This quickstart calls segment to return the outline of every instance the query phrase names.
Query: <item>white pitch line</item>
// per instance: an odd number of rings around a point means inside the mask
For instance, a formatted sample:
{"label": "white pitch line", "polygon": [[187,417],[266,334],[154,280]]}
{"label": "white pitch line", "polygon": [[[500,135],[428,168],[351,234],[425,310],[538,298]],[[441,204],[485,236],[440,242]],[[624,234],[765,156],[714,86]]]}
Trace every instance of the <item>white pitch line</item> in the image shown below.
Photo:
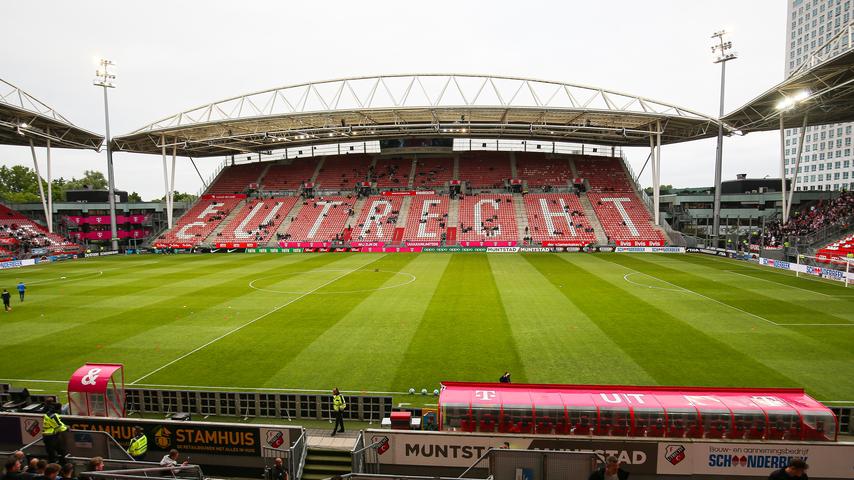
{"label": "white pitch line", "polygon": [[[825,279],[809,275],[799,276],[793,275],[791,271],[778,269],[772,267],[768,267],[750,262],[746,263],[741,263],[741,267],[745,265],[759,272],[763,272],[777,274],[789,278],[796,278],[816,282],[823,285],[834,287],[848,288],[843,285],[839,285],[839,282]],[[740,265],[734,260],[721,258],[717,256],[705,256],[701,257],[729,265]],[[834,297],[849,297],[852,295],[830,295]]]}
{"label": "white pitch line", "polygon": [[135,385],[140,381],[160,371],[197,352],[226,337],[284,308],[293,303],[338,280],[364,267],[364,265],[355,269],[348,271],[343,274],[332,279],[305,293],[300,295],[289,301],[229,331],[165,364],[129,383],[129,385]]}
{"label": "white pitch line", "polygon": [[638,273],[653,278],[689,293],[691,293],[711,301],[741,312],[745,314],[764,321],[775,326],[780,326],[777,323],[747,311],[720,301],[689,289],[680,286],[646,273],[631,269]]}
{"label": "white pitch line", "polygon": [[744,274],[731,270],[722,270],[726,272],[756,280],[760,280],[777,285],[793,288],[807,292],[825,296],[827,297],[836,298],[836,296],[815,291],[791,285],[789,285],[765,279]]}

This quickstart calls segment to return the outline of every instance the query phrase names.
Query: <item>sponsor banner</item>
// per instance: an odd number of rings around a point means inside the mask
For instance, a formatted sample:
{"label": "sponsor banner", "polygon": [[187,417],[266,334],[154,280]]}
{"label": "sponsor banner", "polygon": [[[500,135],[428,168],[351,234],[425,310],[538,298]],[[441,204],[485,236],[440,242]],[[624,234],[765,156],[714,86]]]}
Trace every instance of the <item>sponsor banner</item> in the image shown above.
{"label": "sponsor banner", "polygon": [[226,249],[235,248],[254,248],[258,247],[258,242],[227,242],[225,243],[216,243],[214,248],[228,248]]}
{"label": "sponsor banner", "polygon": [[772,471],[786,467],[791,458],[803,458],[809,465],[809,476],[821,478],[850,479],[854,478],[854,444],[824,444],[820,445],[803,443],[775,444],[761,443],[695,443],[674,441],[658,443],[657,473],[663,475],[718,475],[727,477],[742,476],[767,477]]}
{"label": "sponsor banner", "polygon": [[546,240],[542,242],[543,247],[544,246],[567,247],[567,246],[576,247],[580,247],[586,245],[586,243],[582,241],[574,241],[560,240],[558,241]]}
{"label": "sponsor banner", "polygon": [[545,253],[552,252],[552,248],[542,247],[521,247],[520,246],[519,251],[523,253]]}
{"label": "sponsor banner", "polygon": [[376,253],[419,253],[423,251],[423,247],[410,247],[360,247],[359,252]]}
{"label": "sponsor banner", "polygon": [[686,251],[684,247],[657,247],[659,246],[647,247],[634,246],[630,247],[622,246],[618,246],[613,250],[618,253],[685,253]]}
{"label": "sponsor banner", "polygon": [[[91,216],[67,216],[65,217],[68,221],[77,225],[91,224],[98,225],[108,225],[111,223],[109,215],[95,215]],[[142,224],[148,216],[141,214],[136,215],[116,215],[116,220],[117,224],[124,224],[128,223],[133,224]]]}
{"label": "sponsor banner", "polygon": [[451,246],[449,247],[427,247],[423,248],[422,252],[447,253],[470,252],[486,252],[488,247],[469,247]]}
{"label": "sponsor banner", "polygon": [[350,243],[349,241],[350,246],[355,247],[382,247],[386,246],[384,242],[373,242],[355,241],[351,241]]}
{"label": "sponsor banner", "polygon": [[614,251],[614,247],[608,246],[600,246],[602,247],[598,247],[598,251],[601,252],[612,252]]}
{"label": "sponsor banner", "polygon": [[24,260],[12,260],[4,262],[0,262],[0,270],[34,265],[39,262],[35,259],[26,259]]}
{"label": "sponsor banner", "polygon": [[18,240],[16,238],[10,237],[3,237],[5,238],[0,238],[0,245],[16,245],[18,244]]}
{"label": "sponsor banner", "polygon": [[617,241],[616,244],[618,246],[626,246],[624,247],[633,246],[638,246],[642,247],[653,246],[663,246],[663,242],[659,241]]}
{"label": "sponsor banner", "polygon": [[440,247],[440,241],[426,241],[410,240],[405,242],[407,246],[432,247]]}
{"label": "sponsor banner", "polygon": [[247,248],[244,253],[301,253],[303,249],[295,248],[286,248],[269,247],[265,248]]}
{"label": "sponsor banner", "polygon": [[761,257],[758,260],[759,265],[801,273],[820,277],[822,278],[844,282],[847,278],[849,281],[854,280],[854,272],[847,273],[839,270],[794,263]]}
{"label": "sponsor banner", "polygon": [[245,194],[205,194],[201,196],[201,199],[208,200],[214,200],[235,199],[243,199],[248,196]]}
{"label": "sponsor banner", "polygon": [[486,250],[489,253],[518,253],[520,249],[519,247],[487,247]]}
{"label": "sponsor banner", "polygon": [[437,193],[433,190],[417,190],[419,191],[411,190],[407,190],[403,191],[384,191],[380,194],[383,196],[404,196],[427,195],[434,195]]}
{"label": "sponsor banner", "polygon": [[589,438],[570,439],[566,437],[502,435],[434,432],[415,432],[411,433],[388,430],[366,430],[366,442],[384,442],[388,445],[378,450],[378,459],[381,464],[400,466],[426,466],[467,468],[490,448],[501,448],[505,442],[509,443],[511,449],[523,449],[594,452],[602,463],[608,455],[615,455],[623,463],[626,470],[637,475],[645,474],[652,475],[656,473],[656,455],[659,447],[656,442],[632,441]]}
{"label": "sponsor banner", "polygon": [[516,241],[462,241],[464,242],[459,242],[461,246],[466,247],[506,247],[517,246],[518,242]]}
{"label": "sponsor banner", "polygon": [[154,244],[154,248],[162,248],[183,249],[190,249],[195,247],[195,243],[163,243],[159,242]]}
{"label": "sponsor banner", "polygon": [[[87,232],[75,231],[67,232],[69,236],[76,239],[103,240],[109,240],[111,237],[111,232],[108,230],[98,230]],[[117,230],[118,239],[137,238],[143,238],[151,234],[151,230],[145,229],[135,229],[131,230]]]}
{"label": "sponsor banner", "polygon": [[120,252],[116,251],[108,250],[110,251],[94,252],[89,252],[85,253],[85,258],[94,257],[106,256],[115,255],[119,253]]}
{"label": "sponsor banner", "polygon": [[328,248],[331,246],[331,242],[296,242],[280,241],[279,243],[280,247],[287,248]]}

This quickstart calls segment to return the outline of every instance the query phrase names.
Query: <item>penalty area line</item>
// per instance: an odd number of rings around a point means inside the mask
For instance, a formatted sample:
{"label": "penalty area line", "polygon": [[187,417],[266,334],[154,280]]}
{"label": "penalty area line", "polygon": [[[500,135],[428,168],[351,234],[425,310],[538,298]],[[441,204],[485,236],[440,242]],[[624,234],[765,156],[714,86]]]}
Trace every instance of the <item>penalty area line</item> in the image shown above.
{"label": "penalty area line", "polygon": [[334,278],[305,293],[300,295],[285,303],[225,333],[186,353],[163,365],[151,371],[131,382],[127,385],[135,385],[142,380],[182,360],[232,334],[274,313],[307,296],[364,267],[364,265],[355,269],[347,271],[341,275]]}

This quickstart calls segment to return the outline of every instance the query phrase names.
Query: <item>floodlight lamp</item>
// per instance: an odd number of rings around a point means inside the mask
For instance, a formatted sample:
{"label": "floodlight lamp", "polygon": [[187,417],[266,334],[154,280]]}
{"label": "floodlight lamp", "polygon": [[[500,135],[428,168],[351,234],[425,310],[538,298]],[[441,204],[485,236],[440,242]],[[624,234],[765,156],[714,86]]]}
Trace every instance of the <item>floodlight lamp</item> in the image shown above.
{"label": "floodlight lamp", "polygon": [[25,122],[21,122],[19,126],[22,128],[26,128],[25,129],[29,127],[29,125]]}

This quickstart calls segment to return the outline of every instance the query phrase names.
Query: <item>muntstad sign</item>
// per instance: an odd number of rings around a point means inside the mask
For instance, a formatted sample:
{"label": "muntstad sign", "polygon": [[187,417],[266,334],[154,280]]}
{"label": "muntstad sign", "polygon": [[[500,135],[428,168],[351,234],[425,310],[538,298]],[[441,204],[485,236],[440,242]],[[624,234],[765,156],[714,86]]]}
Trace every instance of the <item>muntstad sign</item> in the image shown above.
{"label": "muntstad sign", "polygon": [[381,430],[367,430],[365,439],[371,443],[388,439],[388,449],[382,449],[378,457],[381,464],[405,466],[469,467],[490,448],[501,449],[506,441],[511,449],[526,449],[594,452],[602,462],[608,455],[615,455],[624,463],[627,470],[639,474],[656,474],[655,458],[658,445],[654,442],[645,442],[601,439],[572,439],[552,437],[525,437],[498,435],[488,435],[434,432],[413,432]]}
{"label": "muntstad sign", "polygon": [[[583,438],[571,438],[552,436],[520,436],[440,432],[416,432],[381,430],[369,430],[364,433],[368,443],[387,441],[387,445],[378,450],[381,465],[411,467],[415,466],[468,468],[490,448],[500,449],[506,441],[511,449],[525,449],[594,452],[600,461],[610,455],[618,457],[626,471],[639,475],[713,475],[725,477],[743,476],[766,477],[774,470],[784,467],[792,457],[805,458],[810,465],[809,475],[815,478],[854,479],[854,444],[841,442],[831,443],[796,442],[791,444],[676,441],[664,439],[654,440],[609,439],[601,437]],[[485,461],[479,467],[486,468]]]}

